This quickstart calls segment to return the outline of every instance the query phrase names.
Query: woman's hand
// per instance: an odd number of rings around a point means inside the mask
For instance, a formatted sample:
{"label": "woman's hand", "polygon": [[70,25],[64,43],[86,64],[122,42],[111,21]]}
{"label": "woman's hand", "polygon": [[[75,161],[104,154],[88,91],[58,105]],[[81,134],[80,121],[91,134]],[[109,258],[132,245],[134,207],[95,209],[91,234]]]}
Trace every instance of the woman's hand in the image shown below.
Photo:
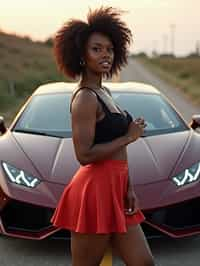
{"label": "woman's hand", "polygon": [[144,131],[144,129],[146,126],[144,119],[141,117],[138,118],[134,120],[136,121],[132,121],[129,126],[127,134],[128,138],[130,141],[130,143],[136,140],[143,135]]}
{"label": "woman's hand", "polygon": [[143,117],[139,117],[137,118],[136,118],[134,122],[144,127],[146,126],[145,121]]}
{"label": "woman's hand", "polygon": [[139,209],[137,197],[135,193],[133,188],[129,185],[128,184],[127,195],[126,193],[125,204],[125,214],[127,215],[131,215],[135,214],[138,210]]}

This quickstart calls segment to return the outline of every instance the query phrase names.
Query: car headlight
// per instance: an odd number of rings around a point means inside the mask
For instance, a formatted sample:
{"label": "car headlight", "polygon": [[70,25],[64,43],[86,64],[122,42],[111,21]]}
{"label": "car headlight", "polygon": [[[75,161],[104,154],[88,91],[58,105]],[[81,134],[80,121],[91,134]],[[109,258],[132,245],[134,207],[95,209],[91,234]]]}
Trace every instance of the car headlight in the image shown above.
{"label": "car headlight", "polygon": [[41,181],[37,178],[30,175],[24,171],[16,168],[16,167],[9,165],[8,163],[2,162],[2,166],[10,182],[20,185],[23,185],[30,188],[35,188],[40,182]]}
{"label": "car headlight", "polygon": [[199,162],[189,167],[191,168],[185,169],[185,171],[178,175],[172,178],[175,184],[180,187],[191,183],[197,181],[199,178],[200,180],[200,162]]}

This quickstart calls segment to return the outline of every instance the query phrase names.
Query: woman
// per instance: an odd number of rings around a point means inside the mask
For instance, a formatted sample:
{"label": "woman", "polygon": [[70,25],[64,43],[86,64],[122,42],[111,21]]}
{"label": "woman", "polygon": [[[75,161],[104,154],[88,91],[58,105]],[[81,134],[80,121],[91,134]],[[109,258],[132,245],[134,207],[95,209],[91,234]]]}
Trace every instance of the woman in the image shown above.
{"label": "woman", "polygon": [[127,145],[135,141],[142,135],[145,124],[143,118],[139,118],[134,121],[127,111],[123,111],[116,105],[108,88],[102,87],[102,76],[110,77],[121,69],[127,62],[127,50],[131,40],[131,32],[120,18],[120,11],[112,8],[102,8],[89,12],[86,23],[79,20],[70,20],[57,32],[54,42],[54,49],[59,69],[72,78],[80,77],[78,87],[73,94],[71,102],[72,128],[73,142],[76,156],[81,165],[64,191],[52,218],[52,223],[57,227],[71,230],[71,239],[72,261],[73,266],[88,266],[99,265],[109,243],[114,247],[127,266],[149,266],[154,265],[151,253],[139,224],[145,219],[142,213],[138,208],[134,188],[128,175],[127,150]]}

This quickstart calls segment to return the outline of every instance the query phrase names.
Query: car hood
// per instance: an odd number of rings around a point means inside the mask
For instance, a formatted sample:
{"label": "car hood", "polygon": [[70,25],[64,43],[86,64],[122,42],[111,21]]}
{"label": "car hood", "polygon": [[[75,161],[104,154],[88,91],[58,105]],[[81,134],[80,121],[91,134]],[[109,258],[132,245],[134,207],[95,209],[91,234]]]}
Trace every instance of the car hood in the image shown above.
{"label": "car hood", "polygon": [[139,185],[152,183],[169,179],[174,175],[181,172],[187,167],[189,167],[193,164],[200,160],[200,135],[196,133],[192,130],[187,130],[185,131],[154,136],[138,139],[133,145],[129,145],[128,148],[129,173],[132,178],[134,183]]}
{"label": "car hood", "polygon": [[[188,159],[193,160],[188,152],[190,153],[192,147],[199,146],[200,140],[199,136],[196,136],[191,129],[186,131],[141,138],[128,146],[129,175],[134,179],[134,184],[144,184],[156,182],[169,178],[175,171],[179,171],[179,161],[184,159],[188,161]],[[29,160],[36,169],[43,179],[53,182],[63,184],[67,184],[79,166],[74,153],[73,144],[71,138],[62,139],[58,138],[12,132],[12,135]]]}
{"label": "car hood", "polygon": [[[12,137],[17,145],[21,150],[29,161],[29,165],[30,164],[36,169],[39,176],[43,179],[47,181],[62,184],[67,184],[79,166],[74,153],[73,144],[71,138],[60,138],[29,134],[22,133],[12,132]],[[16,156],[16,165],[18,165],[18,162],[22,156]],[[16,151],[16,155],[20,153]]]}

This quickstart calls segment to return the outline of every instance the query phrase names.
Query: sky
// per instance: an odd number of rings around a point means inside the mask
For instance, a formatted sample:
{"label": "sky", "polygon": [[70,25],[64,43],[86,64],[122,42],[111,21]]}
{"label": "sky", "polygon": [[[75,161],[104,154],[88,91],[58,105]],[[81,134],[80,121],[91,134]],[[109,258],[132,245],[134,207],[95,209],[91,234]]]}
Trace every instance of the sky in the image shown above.
{"label": "sky", "polygon": [[122,18],[129,26],[133,34],[133,43],[130,50],[136,53],[144,51],[150,55],[154,49],[159,53],[164,53],[173,52],[177,55],[185,55],[195,51],[196,44],[198,41],[200,46],[200,17],[199,13],[200,7],[200,0],[101,0],[21,0],[0,0],[0,29],[5,32],[12,33],[23,36],[28,36],[34,40],[45,40],[54,34],[61,25],[70,18],[76,18],[86,20],[86,16],[89,9],[99,8],[101,5],[121,8],[127,12],[123,14]]}

